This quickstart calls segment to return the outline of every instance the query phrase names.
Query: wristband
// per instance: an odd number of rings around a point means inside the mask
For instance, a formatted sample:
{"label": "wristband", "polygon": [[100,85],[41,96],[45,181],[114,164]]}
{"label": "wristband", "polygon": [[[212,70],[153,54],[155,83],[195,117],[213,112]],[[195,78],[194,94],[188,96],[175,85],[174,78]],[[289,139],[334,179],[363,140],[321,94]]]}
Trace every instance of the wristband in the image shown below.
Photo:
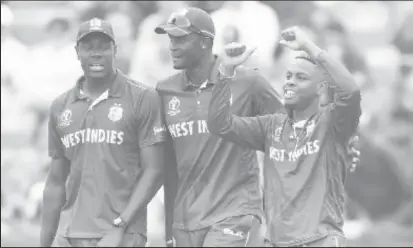
{"label": "wristband", "polygon": [[114,218],[113,225],[117,227],[123,228],[127,226],[128,222],[121,217],[120,216],[118,217],[115,219]]}
{"label": "wristband", "polygon": [[169,247],[175,247],[176,246],[175,241],[175,239],[173,238],[171,238],[166,241],[166,246]]}

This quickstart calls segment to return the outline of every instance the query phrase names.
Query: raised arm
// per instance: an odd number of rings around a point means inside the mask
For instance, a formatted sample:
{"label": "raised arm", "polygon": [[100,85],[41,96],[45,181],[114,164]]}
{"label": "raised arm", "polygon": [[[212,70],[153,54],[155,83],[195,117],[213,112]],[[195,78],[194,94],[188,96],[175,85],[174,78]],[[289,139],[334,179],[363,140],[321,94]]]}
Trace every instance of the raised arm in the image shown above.
{"label": "raised arm", "polygon": [[40,234],[40,247],[50,247],[52,244],[56,234],[60,218],[61,209],[66,201],[66,191],[65,189],[66,181],[70,171],[70,163],[66,158],[64,154],[64,149],[58,134],[57,129],[56,118],[53,114],[53,104],[50,113],[48,131],[49,151],[49,155],[52,159],[48,176],[47,177],[43,194],[42,216],[42,220]]}
{"label": "raised arm", "polygon": [[305,47],[306,52],[319,63],[318,64],[323,68],[330,78],[328,85],[334,89],[334,101],[331,107],[332,113],[331,111],[335,132],[343,138],[348,139],[354,134],[357,128],[361,114],[361,95],[360,90],[350,72],[340,63],[334,60],[327,52],[323,51],[313,43],[308,43]]}
{"label": "raised arm", "polygon": [[231,79],[221,77],[213,88],[210,102],[208,118],[208,128],[212,134],[222,137],[222,138],[235,143],[241,146],[260,151],[265,151],[265,146],[266,128],[271,118],[270,115],[258,117],[238,117],[230,114],[230,98],[231,94],[230,89],[230,83]]}
{"label": "raised arm", "polygon": [[330,104],[332,123],[333,123],[336,134],[348,141],[348,140],[356,131],[361,113],[361,105],[360,107],[361,97],[360,90],[350,72],[340,63],[336,61],[324,51],[312,42],[301,29],[294,27],[281,32],[284,40],[280,41],[281,44],[285,45],[294,50],[302,50],[309,54],[312,59],[316,61],[318,65],[322,67],[326,74],[326,80],[330,87],[334,88],[334,100],[332,104]]}

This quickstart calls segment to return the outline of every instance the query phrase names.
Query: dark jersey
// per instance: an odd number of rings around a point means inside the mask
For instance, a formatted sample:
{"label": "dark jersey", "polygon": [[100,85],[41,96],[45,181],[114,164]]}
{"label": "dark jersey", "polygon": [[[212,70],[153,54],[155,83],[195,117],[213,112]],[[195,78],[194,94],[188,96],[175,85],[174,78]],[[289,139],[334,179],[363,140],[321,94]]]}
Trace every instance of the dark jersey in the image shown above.
{"label": "dark jersey", "polygon": [[[81,238],[102,237],[106,231],[113,229],[112,221],[120,215],[128,203],[138,179],[142,172],[140,161],[140,148],[153,145],[164,140],[165,136],[164,127],[161,121],[160,99],[156,91],[131,80],[118,71],[115,81],[112,87],[92,103],[80,91],[81,79],[73,89],[58,97],[52,104],[49,125],[49,155],[53,158],[67,158],[70,162],[70,172],[66,186],[67,200],[61,212],[58,235],[68,237]],[[127,230],[130,233],[146,233],[146,210],[131,220]]]}
{"label": "dark jersey", "polygon": [[[262,217],[261,207],[262,203],[259,191],[259,170],[255,151],[241,147],[210,134],[207,125],[208,110],[212,87],[216,83],[217,68],[219,64],[218,58],[208,81],[199,88],[191,86],[184,71],[158,83],[157,89],[162,99],[164,111],[165,122],[172,139],[173,147],[176,155],[179,180],[174,213],[174,228],[193,230],[203,228],[232,216],[252,214]],[[231,110],[234,114],[242,116],[253,116],[271,113],[275,113],[282,106],[277,93],[263,77],[256,70],[245,68],[237,70],[236,82],[232,85]]]}
{"label": "dark jersey", "polygon": [[[229,102],[232,89],[231,82],[221,81],[213,88],[208,125],[212,133],[216,134],[243,147],[262,151],[266,153],[267,161],[264,168],[265,186],[264,193],[266,218],[268,227],[267,236],[270,242],[278,246],[294,246],[320,239],[328,234],[343,235],[343,216],[345,200],[345,192],[344,185],[346,173],[346,149],[349,138],[356,130],[361,112],[360,107],[360,91],[348,92],[336,87],[336,97],[335,101],[316,112],[300,127],[295,128],[297,139],[290,139],[290,135],[294,132],[287,115],[279,114],[248,118],[233,116]],[[335,81],[351,80],[351,76],[347,71],[335,66],[323,52],[317,59]]]}

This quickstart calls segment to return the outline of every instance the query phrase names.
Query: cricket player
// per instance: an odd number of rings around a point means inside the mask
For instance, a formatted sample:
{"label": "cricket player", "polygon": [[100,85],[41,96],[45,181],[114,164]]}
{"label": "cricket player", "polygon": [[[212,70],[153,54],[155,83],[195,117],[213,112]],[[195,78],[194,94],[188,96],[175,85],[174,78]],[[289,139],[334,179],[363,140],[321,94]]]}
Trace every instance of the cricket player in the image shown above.
{"label": "cricket player", "polygon": [[[280,43],[296,51],[304,51],[304,55],[298,55],[289,66],[283,88],[285,100],[286,114],[278,114],[255,117],[238,117],[231,109],[231,96],[238,77],[243,72],[240,66],[254,51],[238,44],[227,47],[226,52],[221,61],[219,81],[214,85],[209,107],[208,128],[214,134],[247,149],[253,149],[265,152],[268,159],[272,164],[265,164],[265,179],[264,206],[268,229],[266,237],[268,246],[345,246],[346,240],[343,232],[345,199],[346,159],[347,155],[346,148],[350,138],[356,131],[361,113],[360,101],[362,96],[349,71],[313,43],[299,28],[295,27],[282,32],[283,39]],[[330,89],[334,90],[334,102],[326,104],[318,98]],[[257,87],[252,83],[250,89]]]}
{"label": "cricket player", "polygon": [[[166,230],[168,244],[172,243],[171,238],[175,237],[176,245],[181,247],[224,246],[233,247],[255,245],[260,236],[259,230],[262,217],[262,200],[259,190],[259,170],[255,150],[245,148],[211,135],[207,127],[208,108],[213,84],[217,83],[218,68],[221,58],[214,55],[212,51],[215,33],[214,23],[206,12],[197,8],[189,8],[172,14],[167,23],[156,28],[157,33],[169,35],[170,41],[170,50],[174,68],[181,71],[158,83],[157,88],[163,103],[163,112],[173,151],[166,167],[167,180],[165,184]],[[231,112],[241,116],[254,116],[274,113],[282,109],[280,97],[258,70],[244,68],[239,72],[232,89],[231,102]],[[171,213],[173,209],[173,236],[168,227],[172,221]],[[173,163],[176,159],[177,165]]]}
{"label": "cricket player", "polygon": [[95,18],[81,24],[77,37],[76,52],[84,73],[74,87],[54,100],[50,109],[49,132],[49,154],[52,160],[43,195],[43,219],[41,229],[41,246],[78,246],[143,247],[146,243],[146,206],[161,186],[163,182],[163,142],[165,138],[165,129],[161,121],[160,98],[156,91],[126,77],[115,65],[116,51],[115,38],[111,24],[106,21]]}

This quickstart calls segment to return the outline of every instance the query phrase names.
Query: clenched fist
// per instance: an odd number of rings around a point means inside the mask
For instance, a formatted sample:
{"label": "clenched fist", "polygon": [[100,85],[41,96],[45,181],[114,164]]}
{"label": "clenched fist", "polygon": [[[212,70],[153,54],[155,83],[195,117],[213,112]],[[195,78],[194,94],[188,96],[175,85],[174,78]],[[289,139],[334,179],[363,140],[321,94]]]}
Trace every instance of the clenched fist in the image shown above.
{"label": "clenched fist", "polygon": [[294,27],[284,30],[281,34],[282,38],[283,38],[280,42],[280,44],[284,45],[295,51],[305,50],[305,48],[308,44],[312,42],[304,31],[298,27]]}
{"label": "clenched fist", "polygon": [[257,48],[248,48],[244,45],[237,43],[230,43],[226,45],[225,44],[223,53],[221,56],[222,60],[221,65],[227,77],[233,75],[235,68],[245,62],[251,55],[255,50]]}

